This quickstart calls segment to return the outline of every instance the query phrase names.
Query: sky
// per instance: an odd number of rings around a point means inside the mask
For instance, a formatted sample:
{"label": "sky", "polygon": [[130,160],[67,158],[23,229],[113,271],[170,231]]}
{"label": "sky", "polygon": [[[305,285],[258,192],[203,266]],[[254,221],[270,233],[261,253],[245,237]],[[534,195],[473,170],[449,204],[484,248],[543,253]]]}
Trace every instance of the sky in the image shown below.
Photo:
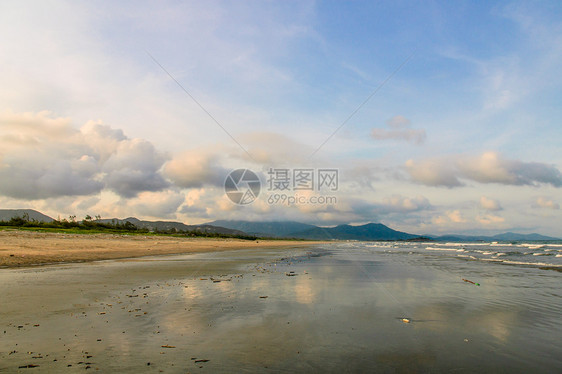
{"label": "sky", "polygon": [[[172,220],[193,224],[219,219],[294,220],[325,226],[347,223],[381,222],[397,230],[420,234],[493,234],[510,231],[562,237],[562,73],[562,2],[536,2],[408,1],[158,1],[0,1],[0,208],[34,208],[55,218],[92,216]],[[260,194],[251,204],[234,204],[224,192],[226,176],[235,169],[251,169],[261,180]],[[317,179],[312,191],[296,189],[295,172],[311,169],[315,179],[322,169],[338,170],[337,188],[321,189]],[[292,178],[288,189],[272,188],[284,169]],[[297,196],[299,203],[282,204]]]}

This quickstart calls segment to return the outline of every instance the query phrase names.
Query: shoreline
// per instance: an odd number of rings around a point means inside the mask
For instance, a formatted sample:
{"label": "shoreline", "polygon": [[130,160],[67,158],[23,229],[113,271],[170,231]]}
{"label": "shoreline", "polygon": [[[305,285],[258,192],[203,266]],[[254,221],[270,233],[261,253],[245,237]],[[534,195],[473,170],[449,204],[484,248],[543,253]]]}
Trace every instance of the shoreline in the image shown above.
{"label": "shoreline", "polygon": [[290,248],[322,244],[327,242],[317,241],[277,240],[247,240],[231,238],[195,238],[168,236],[130,235],[105,233],[85,234],[48,233],[44,232],[17,230],[1,230],[0,235],[0,269],[42,266],[69,263],[74,263],[164,255],[184,254],[222,251],[253,248]]}

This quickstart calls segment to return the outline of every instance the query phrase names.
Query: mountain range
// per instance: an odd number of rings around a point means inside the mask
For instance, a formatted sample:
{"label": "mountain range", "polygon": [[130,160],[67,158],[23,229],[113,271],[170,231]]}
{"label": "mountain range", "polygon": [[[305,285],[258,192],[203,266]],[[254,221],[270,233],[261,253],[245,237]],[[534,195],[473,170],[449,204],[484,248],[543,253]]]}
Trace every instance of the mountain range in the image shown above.
{"label": "mountain range", "polygon": [[[541,235],[536,233],[528,234],[523,234],[508,232],[491,236],[445,235],[441,236],[427,235],[418,235],[394,230],[380,223],[370,223],[362,225],[340,225],[333,227],[322,227],[294,221],[282,221],[258,222],[239,220],[217,220],[205,224],[189,225],[180,222],[168,221],[150,221],[140,220],[134,217],[122,219],[100,219],[99,222],[108,223],[123,223],[128,222],[140,228],[145,228],[152,230],[166,231],[172,229],[179,231],[195,231],[228,235],[249,235],[259,237],[286,238],[323,240],[360,240],[364,241],[377,240],[425,240],[448,241],[541,241],[562,240],[557,238]],[[31,209],[0,209],[0,221],[7,221],[14,217],[22,217],[26,216],[33,220],[51,222],[53,218]]]}

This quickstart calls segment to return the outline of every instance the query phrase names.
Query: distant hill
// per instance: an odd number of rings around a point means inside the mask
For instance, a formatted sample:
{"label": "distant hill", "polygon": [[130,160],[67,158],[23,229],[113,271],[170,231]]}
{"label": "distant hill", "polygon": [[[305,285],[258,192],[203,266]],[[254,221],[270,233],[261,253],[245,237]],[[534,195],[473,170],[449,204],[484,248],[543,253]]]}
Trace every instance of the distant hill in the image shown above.
{"label": "distant hill", "polygon": [[240,231],[218,226],[212,226],[207,224],[199,225],[187,225],[181,222],[167,221],[148,221],[140,220],[134,217],[130,217],[123,219],[119,219],[115,218],[111,219],[105,219],[97,220],[97,222],[108,223],[117,223],[122,224],[129,222],[139,228],[144,228],[151,230],[167,231],[175,228],[178,231],[195,231],[199,232],[220,234],[227,235],[248,235],[244,232]]}
{"label": "distant hill", "polygon": [[18,217],[22,218],[26,215],[32,220],[47,222],[53,221],[53,218],[52,218],[37,211],[32,209],[0,209],[0,221],[8,221],[12,218]]}
{"label": "distant hill", "polygon": [[246,221],[240,220],[217,220],[208,223],[208,225],[224,227],[230,229],[243,231],[251,235],[273,237],[291,237],[298,233],[311,229],[316,228],[316,226],[308,224],[292,221],[259,222]]}
{"label": "distant hill", "polygon": [[341,225],[335,227],[329,228],[316,227],[296,234],[298,238],[327,240],[333,239],[346,240],[404,240],[416,238],[420,236],[394,230],[380,223],[370,223],[361,226]]}
{"label": "distant hill", "polygon": [[510,232],[499,234],[491,236],[482,236],[460,235],[456,234],[433,237],[432,238],[439,241],[507,241],[557,241],[562,239],[541,235],[536,233],[528,234],[521,234]]}
{"label": "distant hill", "polygon": [[545,241],[556,240],[560,240],[560,239],[552,237],[541,235],[536,233],[526,234],[521,234],[509,232],[501,234],[495,235],[492,238],[496,240],[509,241],[540,241],[547,240]]}
{"label": "distant hill", "polygon": [[[196,225],[187,225],[181,222],[167,221],[147,221],[132,217],[122,219],[102,219],[97,222],[122,224],[129,222],[139,228],[144,228],[151,230],[167,231],[173,229],[180,231],[193,231],[210,234],[217,234],[239,236],[252,236],[286,238],[294,238],[324,240],[363,240],[367,241],[380,240],[420,240],[421,236],[394,230],[380,223],[371,223],[357,226],[343,225],[328,228],[292,221],[255,222],[240,220],[218,220],[204,224]],[[476,235],[465,235],[455,234],[438,236],[430,235],[422,235],[427,239],[443,241],[550,241],[562,239],[541,235],[536,233],[528,234],[521,234],[509,232],[492,236]],[[50,222],[54,219],[33,209],[0,209],[0,221],[8,221],[12,218],[26,216],[33,220]]]}

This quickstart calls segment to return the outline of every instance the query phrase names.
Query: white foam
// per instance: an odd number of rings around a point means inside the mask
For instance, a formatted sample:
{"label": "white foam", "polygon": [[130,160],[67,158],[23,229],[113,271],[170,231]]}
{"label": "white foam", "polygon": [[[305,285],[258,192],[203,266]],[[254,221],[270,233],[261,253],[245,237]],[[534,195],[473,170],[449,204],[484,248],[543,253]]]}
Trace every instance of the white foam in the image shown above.
{"label": "white foam", "polygon": [[525,246],[530,249],[538,249],[543,248],[546,246],[543,244],[538,244],[540,245],[534,244],[522,244],[522,246]]}
{"label": "white foam", "polygon": [[562,265],[556,264],[552,264],[540,262],[529,262],[515,261],[505,260],[501,263],[520,265],[524,265],[543,266],[554,267],[558,267],[562,268]]}
{"label": "white foam", "polygon": [[445,251],[457,251],[457,249],[455,248],[443,248],[429,247],[424,248],[427,250]]}

